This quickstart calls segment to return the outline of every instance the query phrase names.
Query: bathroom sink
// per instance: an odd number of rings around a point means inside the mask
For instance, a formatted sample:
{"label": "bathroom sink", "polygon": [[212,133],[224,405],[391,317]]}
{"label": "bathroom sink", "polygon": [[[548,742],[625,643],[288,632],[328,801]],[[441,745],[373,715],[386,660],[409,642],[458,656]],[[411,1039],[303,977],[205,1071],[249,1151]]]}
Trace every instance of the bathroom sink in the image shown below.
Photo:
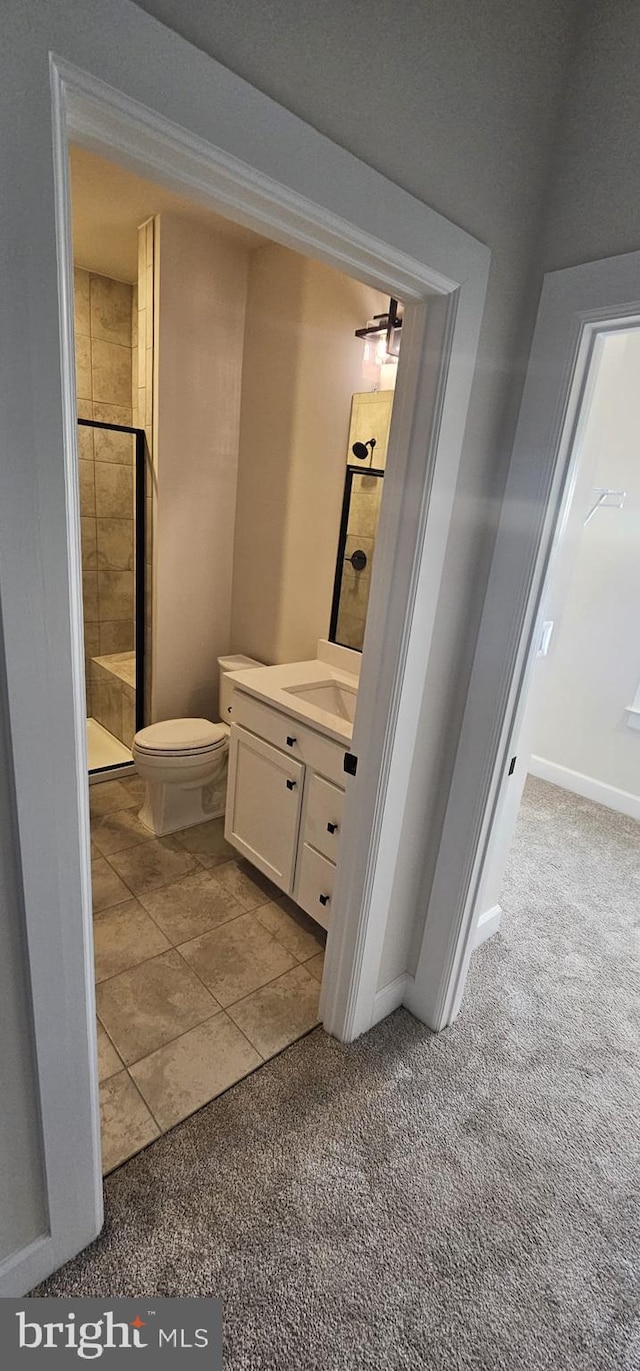
{"label": "bathroom sink", "polygon": [[355,716],[357,701],[357,690],[334,679],[330,678],[321,681],[299,685],[282,687],[287,693],[291,694],[317,708],[352,723]]}

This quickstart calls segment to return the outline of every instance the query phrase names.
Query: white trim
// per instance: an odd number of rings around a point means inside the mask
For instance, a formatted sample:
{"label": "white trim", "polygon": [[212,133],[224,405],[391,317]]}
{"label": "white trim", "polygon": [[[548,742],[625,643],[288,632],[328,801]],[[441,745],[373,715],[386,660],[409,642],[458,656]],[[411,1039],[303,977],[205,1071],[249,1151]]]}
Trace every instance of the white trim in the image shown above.
{"label": "white trim", "polygon": [[[323,995],[324,1025],[342,1038],[352,1037],[371,1023],[395,864],[400,861],[409,766],[420,715],[491,255],[485,247],[262,95],[126,0],[105,0],[78,19],[68,0],[50,0],[34,14],[19,0],[7,0],[3,13],[0,90],[5,115],[0,174],[13,191],[4,205],[10,251],[3,268],[4,298],[1,320],[3,450],[7,455],[0,506],[0,563],[9,709],[51,1238],[51,1265],[59,1264],[96,1235],[101,1209],[83,685],[67,142],[69,126],[79,140],[157,177],[285,243],[404,297],[407,304],[390,447],[356,723],[360,768],[347,796],[344,838],[351,860],[339,865]],[[16,166],[29,166],[29,177],[15,177]]]}
{"label": "white trim", "polygon": [[[254,171],[250,166],[174,126],[164,117],[55,58],[51,70],[63,89],[69,122],[76,138],[104,152],[115,149],[138,169],[146,158],[157,173],[257,228],[387,289],[390,276],[415,303],[407,303],[390,438],[387,477],[378,534],[353,748],[362,758],[355,799],[346,809],[342,838],[351,861],[338,867],[334,897],[333,935],[329,942],[321,1012],[327,1030],[348,1041],[370,1026],[408,781],[406,759],[413,752],[434,625],[490,258],[487,250],[407,196],[398,201],[397,189],[376,176],[378,207],[388,209],[387,238],[382,244],[359,224],[353,224]],[[419,243],[423,257],[413,262],[393,241],[399,226],[408,226],[418,207],[423,224]],[[353,160],[350,187],[362,166]],[[429,296],[429,309],[415,301],[420,294]],[[322,170],[318,147],[314,151],[316,173]],[[403,691],[403,712],[400,721],[395,717]],[[318,137],[305,128],[305,141]],[[414,496],[422,488],[421,504]]]}
{"label": "white trim", "polygon": [[640,796],[631,793],[538,756],[532,754],[528,767],[529,773],[534,776],[640,821]]}
{"label": "white trim", "polygon": [[[420,955],[408,1007],[421,1006],[423,1019],[438,1030],[452,1021],[460,1009],[485,876],[497,842],[509,778],[509,759],[517,754],[531,676],[545,612],[545,596],[570,507],[580,448],[603,334],[635,327],[640,321],[640,251],[550,274],[545,278],[483,612]],[[442,949],[442,911],[454,888],[457,870],[458,897],[452,906],[447,947]],[[449,975],[433,976],[433,962],[449,967]]]}
{"label": "white trim", "polygon": [[634,730],[640,730],[640,684],[639,684],[631,705],[626,707],[626,712],[629,717],[627,719],[627,726]]}
{"label": "white trim", "polygon": [[475,930],[474,943],[474,950],[499,931],[501,921],[502,909],[501,904],[496,904],[484,912],[478,919]]}
{"label": "white trim", "polygon": [[19,1297],[37,1284],[49,1274],[56,1259],[51,1239],[48,1235],[39,1237],[22,1249],[13,1253],[0,1264],[0,1288],[3,1298]]}
{"label": "white trim", "polygon": [[382,1020],[395,1010],[403,1005],[410,985],[413,979],[408,973],[396,978],[390,983],[376,993],[374,1003],[371,1026],[373,1026]]}

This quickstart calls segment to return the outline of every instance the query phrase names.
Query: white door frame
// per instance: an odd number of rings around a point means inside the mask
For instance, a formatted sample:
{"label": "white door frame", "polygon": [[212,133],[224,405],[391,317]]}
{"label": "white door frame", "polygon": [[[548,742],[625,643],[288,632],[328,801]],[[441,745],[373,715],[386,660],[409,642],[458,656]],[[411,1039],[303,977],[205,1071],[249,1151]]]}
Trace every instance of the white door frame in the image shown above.
{"label": "white door frame", "polygon": [[354,748],[360,755],[360,771],[348,797],[344,841],[350,857],[339,869],[323,1011],[326,1028],[348,1040],[371,1023],[414,739],[418,725],[487,283],[489,252],[484,246],[320,135],[125,0],[105,0],[80,12],[66,0],[50,0],[34,9],[22,0],[5,0],[0,58],[0,102],[3,112],[0,179],[11,191],[2,204],[3,310],[0,319],[3,455],[0,513],[0,579],[10,725],[48,1217],[48,1230],[0,1266],[0,1295],[20,1294],[92,1240],[101,1227],[102,1210],[89,853],[68,173],[66,149],[68,133],[148,174],[149,170],[246,224],[408,301],[391,441],[393,451],[379,532]]}
{"label": "white door frame", "polygon": [[[453,1020],[460,1007],[477,921],[484,911],[480,904],[484,875],[498,848],[505,863],[512,834],[504,829],[510,759],[517,754],[548,589],[572,500],[581,443],[603,337],[640,323],[640,251],[547,274],[544,281],[497,538],[495,546],[433,888],[430,913],[416,974],[423,1001],[432,1004],[432,1026],[438,1028]],[[432,956],[442,924],[429,922],[451,890],[451,870],[463,851],[473,855],[470,877],[460,883],[466,894],[450,927],[450,977],[432,976]],[[475,827],[475,843],[460,844],[465,825]],[[456,928],[466,928],[465,938],[456,937]]]}

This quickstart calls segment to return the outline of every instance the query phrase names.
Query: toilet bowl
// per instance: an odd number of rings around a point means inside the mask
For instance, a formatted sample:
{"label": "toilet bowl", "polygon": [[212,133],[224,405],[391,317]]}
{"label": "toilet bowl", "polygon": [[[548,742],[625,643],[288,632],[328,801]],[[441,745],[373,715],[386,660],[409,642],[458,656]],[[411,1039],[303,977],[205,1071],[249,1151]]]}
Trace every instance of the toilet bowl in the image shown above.
{"label": "toilet bowl", "polygon": [[135,736],[132,749],[139,776],[146,782],[145,799],[139,816],[142,823],[156,836],[162,836],[223,815],[225,808],[229,727],[222,723],[215,724],[203,719],[174,719],[151,725],[139,731]]}
{"label": "toilet bowl", "polygon": [[[150,725],[135,733],[132,750],[139,776],[146,782],[145,799],[138,818],[155,836],[162,836],[222,816],[225,811],[228,753],[230,728],[227,722],[213,723],[203,718],[178,718]],[[218,658],[219,674],[219,708],[223,718],[231,720],[233,712],[233,673],[263,665],[254,659],[239,655]]]}

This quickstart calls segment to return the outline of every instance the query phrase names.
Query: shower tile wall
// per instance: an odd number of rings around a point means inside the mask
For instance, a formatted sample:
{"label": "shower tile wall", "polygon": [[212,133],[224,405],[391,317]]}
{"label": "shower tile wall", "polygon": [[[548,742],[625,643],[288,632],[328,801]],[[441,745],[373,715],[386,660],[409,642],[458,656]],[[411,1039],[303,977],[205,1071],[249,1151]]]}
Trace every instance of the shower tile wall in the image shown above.
{"label": "shower tile wall", "polygon": [[[79,447],[84,623],[88,715],[93,715],[92,691],[90,658],[134,649],[134,442],[132,436],[80,427],[77,434]],[[132,325],[134,309],[133,286],[76,268],[74,275],[75,301],[76,375],[79,417],[127,425],[132,425]]]}

